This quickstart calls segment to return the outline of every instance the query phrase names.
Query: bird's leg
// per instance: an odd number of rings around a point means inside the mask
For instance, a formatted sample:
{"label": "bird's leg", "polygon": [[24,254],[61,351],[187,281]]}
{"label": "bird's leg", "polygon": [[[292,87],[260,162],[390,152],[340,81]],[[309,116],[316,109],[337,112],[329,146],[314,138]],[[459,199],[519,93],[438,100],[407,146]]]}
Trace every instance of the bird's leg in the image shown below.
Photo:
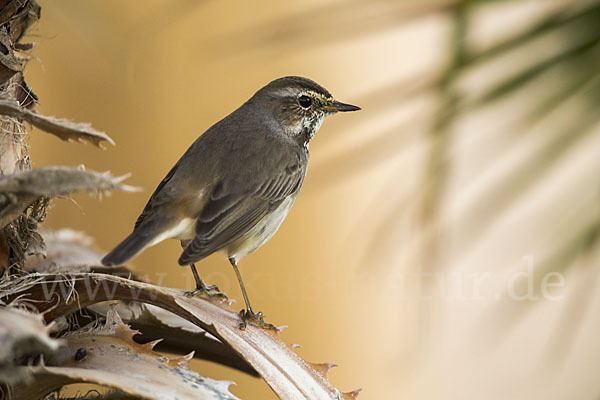
{"label": "bird's leg", "polygon": [[277,330],[277,327],[271,324],[265,322],[263,316],[262,312],[255,313],[252,308],[240,273],[235,258],[228,258],[233,267],[236,273],[246,305],[246,309],[239,312],[239,316],[241,317],[242,321],[239,325],[240,330],[245,330],[247,326],[248,321],[252,320],[260,326],[266,329],[270,329]]}
{"label": "bird's leg", "polygon": [[[196,268],[194,264],[191,264],[190,266],[196,282],[196,288],[192,291],[186,291],[185,294],[188,297],[192,297],[197,294],[205,293],[209,297],[219,297],[227,299],[227,296],[219,291],[218,285],[206,285],[200,278]],[[211,292],[216,290],[216,293]]]}

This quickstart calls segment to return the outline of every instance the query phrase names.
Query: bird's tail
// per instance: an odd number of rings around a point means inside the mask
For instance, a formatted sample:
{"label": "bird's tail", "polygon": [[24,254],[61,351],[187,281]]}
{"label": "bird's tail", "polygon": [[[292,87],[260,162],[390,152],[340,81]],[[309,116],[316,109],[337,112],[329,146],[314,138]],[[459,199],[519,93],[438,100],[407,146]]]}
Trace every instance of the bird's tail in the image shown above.
{"label": "bird's tail", "polygon": [[106,266],[117,265],[123,264],[132,258],[140,252],[150,243],[154,236],[141,234],[138,232],[134,231],[102,259],[102,264]]}

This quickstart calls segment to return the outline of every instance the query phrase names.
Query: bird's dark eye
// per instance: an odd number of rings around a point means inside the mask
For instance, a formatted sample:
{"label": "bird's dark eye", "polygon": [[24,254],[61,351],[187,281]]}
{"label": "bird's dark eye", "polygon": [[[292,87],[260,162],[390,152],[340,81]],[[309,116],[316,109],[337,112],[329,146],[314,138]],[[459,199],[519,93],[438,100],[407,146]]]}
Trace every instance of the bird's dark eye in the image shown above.
{"label": "bird's dark eye", "polygon": [[308,108],[310,107],[312,103],[312,99],[309,97],[305,95],[303,95],[298,98],[298,102],[302,108]]}

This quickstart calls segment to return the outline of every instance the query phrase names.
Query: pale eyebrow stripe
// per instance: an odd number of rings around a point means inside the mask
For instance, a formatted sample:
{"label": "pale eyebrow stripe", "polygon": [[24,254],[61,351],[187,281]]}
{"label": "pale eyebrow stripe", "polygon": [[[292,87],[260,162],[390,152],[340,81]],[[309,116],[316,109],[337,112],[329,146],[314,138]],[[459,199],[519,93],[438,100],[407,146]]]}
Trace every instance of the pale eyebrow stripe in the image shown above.
{"label": "pale eyebrow stripe", "polygon": [[327,101],[333,100],[333,97],[329,97],[320,93],[310,90],[301,89],[283,88],[279,88],[274,94],[278,97],[294,97],[298,95],[306,94],[319,99],[326,102]]}

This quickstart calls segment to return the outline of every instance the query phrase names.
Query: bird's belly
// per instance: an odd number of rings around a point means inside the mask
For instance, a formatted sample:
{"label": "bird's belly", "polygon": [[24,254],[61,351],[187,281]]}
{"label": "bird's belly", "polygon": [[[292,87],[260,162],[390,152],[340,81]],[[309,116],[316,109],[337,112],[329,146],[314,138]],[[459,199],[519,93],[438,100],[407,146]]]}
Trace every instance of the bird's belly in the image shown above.
{"label": "bird's belly", "polygon": [[250,230],[239,239],[227,246],[226,250],[229,258],[233,258],[237,261],[254,252],[272,238],[288,214],[295,200],[297,195],[294,195],[287,198],[272,212],[266,216]]}
{"label": "bird's belly", "polygon": [[190,240],[194,238],[195,232],[194,228],[196,223],[196,218],[183,218],[174,225],[157,236],[149,243],[147,247],[153,246],[161,242],[166,239],[171,239],[171,238],[179,240]]}

